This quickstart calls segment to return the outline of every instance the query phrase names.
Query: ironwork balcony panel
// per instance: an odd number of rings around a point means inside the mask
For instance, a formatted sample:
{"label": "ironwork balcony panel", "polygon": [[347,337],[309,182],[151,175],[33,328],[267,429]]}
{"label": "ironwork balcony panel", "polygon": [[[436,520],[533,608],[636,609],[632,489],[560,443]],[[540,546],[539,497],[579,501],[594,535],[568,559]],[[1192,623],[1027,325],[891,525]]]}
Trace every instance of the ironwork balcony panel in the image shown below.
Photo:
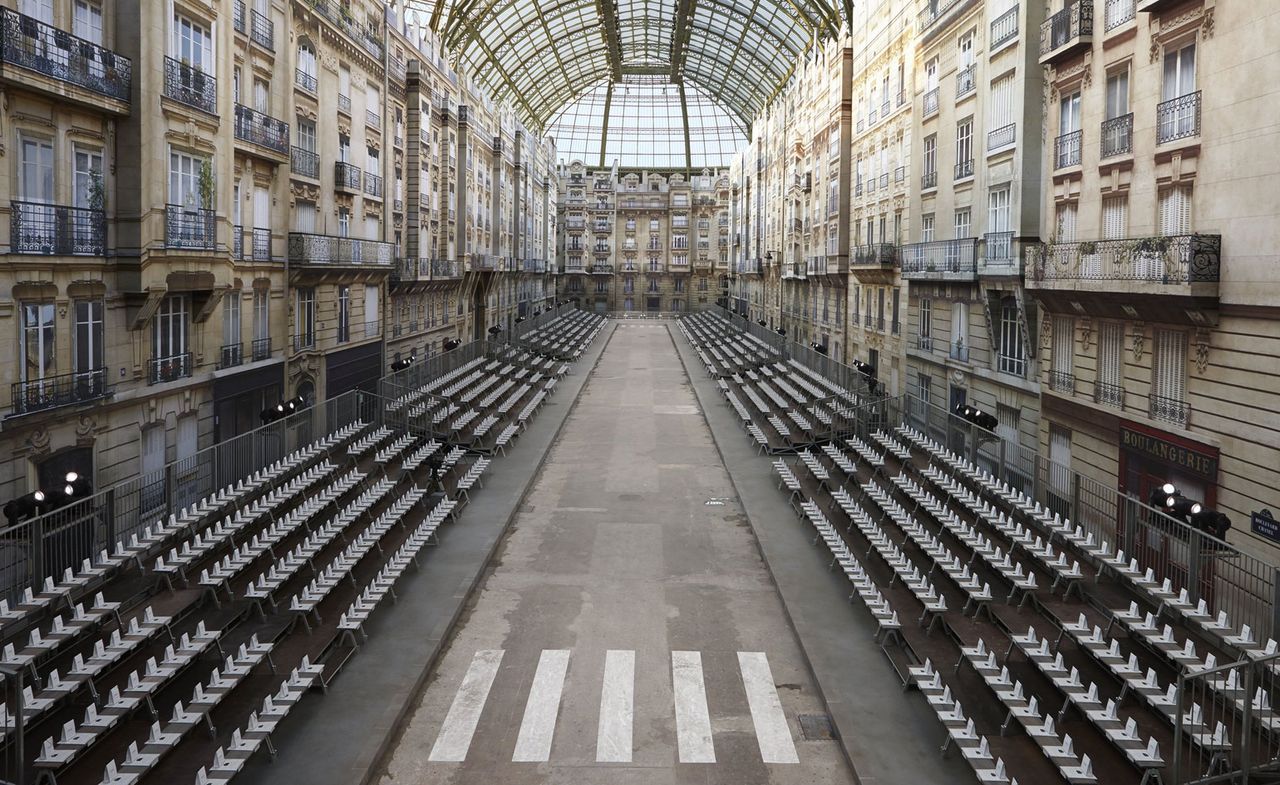
{"label": "ironwork balcony panel", "polygon": [[1094,402],[1123,410],[1125,403],[1125,388],[1121,385],[1099,381],[1094,382]]}
{"label": "ironwork balcony panel", "polygon": [[939,111],[939,88],[935,87],[923,94],[922,103],[922,108],[923,116],[927,118],[935,114]]}
{"label": "ironwork balcony panel", "polygon": [[218,368],[225,369],[240,366],[244,361],[243,343],[234,343],[221,346]]}
{"label": "ironwork balcony panel", "polygon": [[0,8],[0,62],[29,70],[58,81],[127,103],[131,100],[132,63],[129,58],[31,17],[7,8]]}
{"label": "ironwork balcony panel", "polygon": [[1131,154],[1132,150],[1133,113],[1103,121],[1100,131],[1100,157],[1104,159]]}
{"label": "ironwork balcony panel", "polygon": [[166,97],[209,114],[217,114],[217,78],[200,69],[166,56],[164,60],[164,81],[163,90]]}
{"label": "ironwork balcony panel", "polygon": [[170,204],[166,206],[165,239],[165,247],[172,249],[205,250],[210,251],[216,249],[216,213],[212,210],[201,208],[193,208]]}
{"label": "ironwork balcony panel", "polygon": [[990,47],[993,51],[1018,37],[1019,29],[1019,7],[1015,6],[991,22],[990,28]]}
{"label": "ironwork balcony panel", "polygon": [[1197,91],[1162,103],[1157,106],[1157,144],[1163,144],[1199,136],[1201,119],[1201,92]]}
{"label": "ironwork balcony panel", "polygon": [[305,90],[313,94],[318,93],[318,81],[316,75],[305,72],[301,69],[296,69],[295,74],[295,84]]}
{"label": "ironwork balcony panel", "polygon": [[352,164],[340,161],[335,163],[335,187],[353,193],[357,192],[361,189],[362,179],[362,172],[360,168]]}
{"label": "ironwork balcony panel", "polygon": [[351,111],[351,100],[349,95],[338,94],[337,105],[338,110],[347,114],[350,115]]}
{"label": "ironwork balcony panel", "polygon": [[1011,147],[1016,143],[1016,124],[1009,124],[993,130],[988,133],[987,149],[988,153],[999,150]]}
{"label": "ironwork balcony panel", "polygon": [[11,210],[10,254],[103,256],[105,248],[106,228],[105,213],[101,210],[38,203],[14,200],[10,202]]}
{"label": "ironwork balcony panel", "polygon": [[900,249],[899,262],[903,278],[918,280],[976,281],[976,264],[977,238],[966,239],[935,241],[905,245]]}
{"label": "ironwork balcony panel", "polygon": [[969,362],[970,357],[969,348],[963,341],[954,341],[949,344],[949,357],[953,360],[961,362]]}
{"label": "ironwork balcony panel", "polygon": [[925,172],[921,178],[921,186],[922,190],[929,190],[937,187],[937,174],[936,170],[931,172]]}
{"label": "ironwork balcony panel", "polygon": [[1152,393],[1149,400],[1149,414],[1152,419],[1161,421],[1184,427],[1189,423],[1190,407],[1185,400],[1157,395]]}
{"label": "ironwork balcony panel", "polygon": [[105,368],[89,370],[16,382],[11,385],[12,415],[19,415],[88,402],[111,395],[113,389],[107,385],[107,372]]}
{"label": "ironwork balcony panel", "polygon": [[191,352],[186,352],[165,357],[153,358],[148,361],[148,384],[156,384],[174,381],[181,378],[191,377],[193,368],[193,356]]}
{"label": "ironwork balcony panel", "polygon": [[1083,133],[1081,130],[1059,135],[1055,140],[1055,170],[1081,165]]}
{"label": "ironwork balcony panel", "polygon": [[958,181],[974,177],[974,159],[970,158],[955,164],[954,170],[954,180]]}
{"label": "ironwork balcony panel", "polygon": [[1093,16],[1093,0],[1076,0],[1049,18],[1041,25],[1040,64],[1045,65],[1059,61],[1089,47],[1092,42]]}
{"label": "ironwork balcony panel", "polygon": [[291,172],[296,175],[319,180],[319,155],[313,151],[294,146],[291,151]]}
{"label": "ironwork balcony panel", "polygon": [[365,172],[363,178],[363,188],[366,195],[381,199],[383,194],[383,178],[371,172]]}
{"label": "ironwork balcony panel", "polygon": [[970,93],[976,91],[976,63],[969,65],[958,72],[956,80],[956,99],[958,100],[966,96]]}
{"label": "ironwork balcony panel", "polygon": [[1221,236],[1208,233],[1038,245],[1028,248],[1028,288],[1112,292],[1166,296],[1180,294],[1215,297],[1220,276]]}
{"label": "ironwork balcony panel", "polygon": [[234,109],[234,132],[237,139],[248,142],[284,155],[290,152],[289,140],[290,136],[288,123],[244,105],[237,103]]}
{"label": "ironwork balcony panel", "polygon": [[271,19],[257,11],[250,11],[250,40],[269,51],[274,51],[274,24]]}
{"label": "ironwork balcony panel", "polygon": [[1105,0],[1104,23],[1105,32],[1109,32],[1131,20],[1136,17],[1135,0]]}
{"label": "ironwork balcony panel", "polygon": [[264,360],[270,358],[272,353],[272,339],[268,337],[253,340],[251,345],[252,359],[255,362]]}
{"label": "ironwork balcony panel", "polygon": [[1048,376],[1050,388],[1054,391],[1068,395],[1074,395],[1076,387],[1076,379],[1073,373],[1050,370]]}
{"label": "ironwork balcony panel", "polygon": [[391,268],[394,261],[394,244],[385,242],[345,237],[295,232],[291,232],[288,237],[288,255],[291,264],[306,266],[350,266]]}

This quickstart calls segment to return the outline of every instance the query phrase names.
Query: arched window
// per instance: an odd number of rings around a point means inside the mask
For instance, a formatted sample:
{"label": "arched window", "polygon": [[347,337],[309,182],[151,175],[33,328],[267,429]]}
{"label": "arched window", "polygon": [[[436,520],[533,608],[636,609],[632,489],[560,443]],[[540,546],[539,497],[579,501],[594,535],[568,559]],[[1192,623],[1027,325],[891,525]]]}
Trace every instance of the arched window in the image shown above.
{"label": "arched window", "polygon": [[317,62],[315,48],[309,41],[304,39],[298,43],[297,60],[297,81],[300,86],[312,92],[317,92]]}

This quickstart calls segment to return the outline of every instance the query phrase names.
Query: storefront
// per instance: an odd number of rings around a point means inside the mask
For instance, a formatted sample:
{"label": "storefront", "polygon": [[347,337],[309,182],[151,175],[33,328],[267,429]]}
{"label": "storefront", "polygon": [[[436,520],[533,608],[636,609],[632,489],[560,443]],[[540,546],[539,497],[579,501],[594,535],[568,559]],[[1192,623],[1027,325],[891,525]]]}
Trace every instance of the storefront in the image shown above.
{"label": "storefront", "polygon": [[331,353],[326,356],[326,399],[330,399],[357,388],[376,393],[378,381],[382,375],[382,357],[383,343],[379,341],[360,345],[341,351]]}
{"label": "storefront", "polygon": [[221,442],[240,434],[253,430],[261,425],[261,412],[267,407],[276,405],[284,398],[282,386],[282,363],[278,360],[260,367],[235,370],[221,376],[215,376],[213,389],[215,414],[214,429],[215,442]]}
{"label": "storefront", "polygon": [[1173,483],[1184,495],[1213,508],[1216,502],[1219,453],[1218,448],[1133,422],[1121,420],[1118,431],[1119,457],[1119,491],[1146,501],[1153,490],[1166,483]]}

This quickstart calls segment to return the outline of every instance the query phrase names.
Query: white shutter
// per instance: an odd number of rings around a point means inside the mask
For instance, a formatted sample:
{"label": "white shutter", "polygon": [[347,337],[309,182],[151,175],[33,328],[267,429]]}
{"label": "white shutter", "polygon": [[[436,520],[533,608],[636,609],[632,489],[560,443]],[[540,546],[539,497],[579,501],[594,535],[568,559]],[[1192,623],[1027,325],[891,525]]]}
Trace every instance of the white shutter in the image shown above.
{"label": "white shutter", "polygon": [[341,67],[339,73],[339,95],[341,96],[350,97],[350,70],[345,67]]}
{"label": "white shutter", "polygon": [[1183,185],[1169,188],[1162,192],[1160,196],[1160,219],[1161,233],[1166,236],[1173,236],[1191,233],[1191,191],[1190,186]]}
{"label": "white shutter", "polygon": [[379,307],[379,288],[376,286],[365,286],[364,318],[366,322],[376,321],[380,318]]}
{"label": "white shutter", "polygon": [[1119,388],[1123,386],[1122,354],[1123,350],[1123,325],[1115,322],[1103,322],[1100,327],[1097,361],[1097,379],[1099,383]]}
{"label": "white shutter", "polygon": [[166,432],[162,424],[144,429],[142,433],[141,458],[141,468],[144,475],[162,470],[165,463],[165,452]]}
{"label": "white shutter", "polygon": [[1077,210],[1076,203],[1060,205],[1057,212],[1058,242],[1065,243],[1076,242]]}
{"label": "white shutter", "polygon": [[998,79],[990,85],[990,118],[989,129],[997,130],[1013,123],[1014,76],[1010,74]]}
{"label": "white shutter", "polygon": [[1050,462],[1049,473],[1050,485],[1055,489],[1062,492],[1069,492],[1070,488],[1071,462],[1071,432],[1054,424],[1050,424],[1049,433],[1049,458]]}
{"label": "white shutter", "polygon": [[1103,239],[1108,240],[1124,239],[1127,231],[1127,198],[1122,196],[1103,199]]}
{"label": "white shutter", "polygon": [[1074,373],[1074,318],[1070,316],[1056,316],[1053,321],[1052,360],[1053,369],[1054,373],[1070,375]]}
{"label": "white shutter", "polygon": [[177,427],[177,445],[176,459],[180,461],[192,457],[196,454],[198,445],[197,430],[197,418],[193,415],[178,419]]}
{"label": "white shutter", "polygon": [[1186,359],[1186,333],[1174,330],[1157,330],[1153,375],[1153,394],[1175,401],[1183,401],[1185,397],[1186,375],[1185,363]]}

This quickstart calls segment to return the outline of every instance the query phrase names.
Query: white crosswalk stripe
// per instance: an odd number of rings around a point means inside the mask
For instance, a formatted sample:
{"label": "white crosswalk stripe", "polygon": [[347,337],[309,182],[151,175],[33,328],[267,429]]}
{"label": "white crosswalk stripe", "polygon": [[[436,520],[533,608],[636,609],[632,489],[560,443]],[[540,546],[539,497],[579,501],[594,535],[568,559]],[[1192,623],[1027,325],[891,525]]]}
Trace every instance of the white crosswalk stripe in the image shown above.
{"label": "white crosswalk stripe", "polygon": [[[715,764],[717,760],[702,652],[695,651],[671,651],[669,675],[673,699],[666,720],[674,723],[677,760],[682,764]],[[632,650],[607,650],[601,679],[595,760],[600,763],[632,763],[635,752],[636,651]],[[562,701],[569,677],[570,650],[542,650],[532,680],[521,686],[529,689],[511,761],[519,763],[549,761]],[[737,652],[737,664],[762,762],[769,764],[796,764],[800,761],[765,652]],[[428,760],[435,762],[465,762],[504,656],[503,650],[477,650],[442,724]],[[717,705],[741,705],[742,692],[717,701]],[[644,717],[645,723],[663,717]],[[712,679],[713,685],[726,682]]]}

